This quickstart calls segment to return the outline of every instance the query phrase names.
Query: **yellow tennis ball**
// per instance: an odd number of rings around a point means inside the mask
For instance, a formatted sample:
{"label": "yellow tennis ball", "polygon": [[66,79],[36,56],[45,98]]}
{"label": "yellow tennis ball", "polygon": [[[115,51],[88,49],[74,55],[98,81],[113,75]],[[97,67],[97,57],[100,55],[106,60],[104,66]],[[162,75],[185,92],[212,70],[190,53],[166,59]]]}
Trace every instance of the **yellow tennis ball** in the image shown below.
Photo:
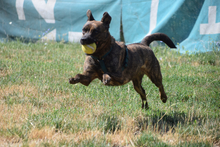
{"label": "yellow tennis ball", "polygon": [[91,43],[93,44],[82,45],[82,50],[87,54],[93,54],[96,50],[96,44],[95,43]]}

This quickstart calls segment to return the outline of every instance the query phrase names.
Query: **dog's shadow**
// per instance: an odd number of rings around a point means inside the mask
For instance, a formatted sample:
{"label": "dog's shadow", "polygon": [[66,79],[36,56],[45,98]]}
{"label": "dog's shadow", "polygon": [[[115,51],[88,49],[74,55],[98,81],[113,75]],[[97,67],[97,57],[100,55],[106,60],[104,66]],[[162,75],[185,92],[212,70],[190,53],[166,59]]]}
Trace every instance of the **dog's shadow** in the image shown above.
{"label": "dog's shadow", "polygon": [[158,110],[156,111],[154,110],[153,109],[151,114],[144,114],[144,116],[141,116],[137,117],[135,121],[137,128],[136,132],[138,133],[140,131],[148,129],[152,129],[157,132],[164,133],[166,133],[170,131],[173,133],[177,130],[174,129],[179,126],[182,126],[195,123],[200,126],[202,122],[201,118],[199,118],[189,114],[185,114],[184,112],[175,112],[175,111],[171,114],[167,114]]}

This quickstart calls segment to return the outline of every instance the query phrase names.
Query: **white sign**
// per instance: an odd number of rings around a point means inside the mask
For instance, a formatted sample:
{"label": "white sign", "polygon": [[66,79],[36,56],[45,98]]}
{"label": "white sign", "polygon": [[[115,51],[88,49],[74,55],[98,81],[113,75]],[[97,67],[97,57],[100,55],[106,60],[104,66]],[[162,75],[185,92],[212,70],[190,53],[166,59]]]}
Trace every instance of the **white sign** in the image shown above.
{"label": "white sign", "polygon": [[208,19],[208,24],[200,24],[200,33],[201,35],[212,34],[220,34],[220,23],[216,23],[216,15],[217,11],[216,13],[217,6],[209,6]]}

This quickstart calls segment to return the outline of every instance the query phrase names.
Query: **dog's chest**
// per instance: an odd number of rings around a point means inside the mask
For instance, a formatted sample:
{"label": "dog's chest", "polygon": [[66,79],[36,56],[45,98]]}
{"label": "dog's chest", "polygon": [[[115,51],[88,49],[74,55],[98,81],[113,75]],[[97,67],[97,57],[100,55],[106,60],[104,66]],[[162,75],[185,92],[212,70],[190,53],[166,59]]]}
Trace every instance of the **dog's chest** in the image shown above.
{"label": "dog's chest", "polygon": [[122,65],[121,66],[122,61],[120,60],[123,60],[123,55],[124,57],[123,51],[119,49],[120,50],[113,50],[110,55],[106,57],[104,61],[106,65],[106,67],[109,73],[110,72],[117,72],[120,68]]}

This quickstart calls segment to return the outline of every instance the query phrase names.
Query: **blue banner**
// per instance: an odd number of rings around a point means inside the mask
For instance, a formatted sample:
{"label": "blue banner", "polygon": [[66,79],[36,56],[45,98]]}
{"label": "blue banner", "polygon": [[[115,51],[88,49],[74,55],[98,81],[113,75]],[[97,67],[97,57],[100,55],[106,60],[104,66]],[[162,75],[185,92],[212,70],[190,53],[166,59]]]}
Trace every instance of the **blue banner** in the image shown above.
{"label": "blue banner", "polygon": [[88,9],[91,9],[96,20],[100,21],[102,17],[104,12],[107,11],[113,18],[111,23],[115,25],[110,26],[110,31],[114,37],[118,40],[120,40],[120,15],[121,11],[120,5],[120,1],[110,0],[98,0],[94,2],[90,0],[83,0],[79,1],[75,0],[27,0],[6,0],[4,1],[0,1],[0,38],[13,38],[20,37],[28,41],[44,40],[48,40],[61,41],[61,40],[73,42],[78,42],[82,35],[81,31],[84,24],[86,23],[87,19],[86,13]]}
{"label": "blue banner", "polygon": [[[166,25],[182,4],[185,1],[183,0],[135,0],[137,1],[131,0],[123,0],[122,15],[122,19],[123,29],[125,40],[127,43],[140,42],[145,36],[153,33],[160,32],[160,29],[164,27]],[[173,35],[168,35],[171,33],[165,33],[170,37],[176,37]],[[175,28],[169,28],[171,30]]]}
{"label": "blue banner", "polygon": [[21,38],[25,41],[49,40],[71,42],[78,42],[82,35],[81,30],[87,19],[86,13],[89,8],[91,10],[95,19],[100,21],[104,12],[107,12],[111,15],[112,19],[110,26],[110,33],[117,40],[123,38],[126,43],[133,43],[140,42],[147,35],[158,32],[166,33],[178,46],[181,53],[190,52],[205,52],[210,51],[217,47],[220,42],[220,0],[137,0],[99,0],[95,1],[87,0],[82,0],[80,1],[74,0],[3,0],[0,3],[0,40]]}
{"label": "blue banner", "polygon": [[182,52],[189,52],[193,53],[194,52],[204,52],[211,51],[214,49],[219,48],[220,50],[220,1],[218,0],[205,0],[199,15],[197,19],[195,24],[190,32],[189,36],[183,41],[180,44],[180,48]]}

